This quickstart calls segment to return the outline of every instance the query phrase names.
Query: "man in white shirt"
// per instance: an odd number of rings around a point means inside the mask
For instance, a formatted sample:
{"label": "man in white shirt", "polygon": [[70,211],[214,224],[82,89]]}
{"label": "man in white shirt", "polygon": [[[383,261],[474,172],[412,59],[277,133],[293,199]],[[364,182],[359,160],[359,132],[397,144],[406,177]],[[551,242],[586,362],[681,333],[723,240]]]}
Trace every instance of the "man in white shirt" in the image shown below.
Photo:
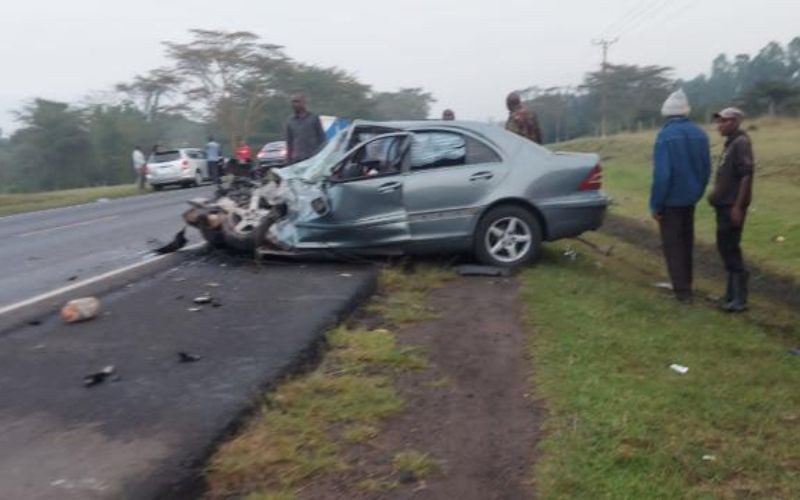
{"label": "man in white shirt", "polygon": [[133,151],[132,156],[132,161],[134,170],[137,175],[137,180],[138,186],[140,190],[145,190],[146,172],[146,161],[145,156],[142,151],[140,147],[136,146]]}

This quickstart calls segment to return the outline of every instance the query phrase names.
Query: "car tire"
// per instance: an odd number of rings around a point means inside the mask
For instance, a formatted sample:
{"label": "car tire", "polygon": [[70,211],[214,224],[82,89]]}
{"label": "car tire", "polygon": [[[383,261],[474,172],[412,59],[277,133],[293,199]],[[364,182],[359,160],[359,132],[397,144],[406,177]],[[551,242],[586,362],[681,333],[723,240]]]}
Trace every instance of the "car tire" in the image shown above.
{"label": "car tire", "polygon": [[477,259],[485,265],[508,268],[515,268],[538,258],[541,250],[542,232],[540,225],[531,211],[519,206],[509,205],[503,205],[491,209],[482,217],[477,226],[474,238],[474,252]]}

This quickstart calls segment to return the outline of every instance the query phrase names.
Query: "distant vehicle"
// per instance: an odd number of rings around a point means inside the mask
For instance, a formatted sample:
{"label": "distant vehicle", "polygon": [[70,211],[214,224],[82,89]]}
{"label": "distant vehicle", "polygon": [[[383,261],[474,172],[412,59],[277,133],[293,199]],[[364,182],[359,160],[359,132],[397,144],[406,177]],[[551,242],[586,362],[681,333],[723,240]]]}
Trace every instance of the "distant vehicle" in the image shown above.
{"label": "distant vehicle", "polygon": [[147,167],[147,181],[155,190],[159,190],[168,185],[179,185],[185,187],[198,186],[210,178],[205,151],[201,149],[193,148],[181,148],[177,149],[162,151],[152,154],[148,160]]}
{"label": "distant vehicle", "polygon": [[257,154],[257,166],[261,168],[282,167],[286,165],[287,161],[287,145],[286,141],[274,141],[266,144],[261,148]]}

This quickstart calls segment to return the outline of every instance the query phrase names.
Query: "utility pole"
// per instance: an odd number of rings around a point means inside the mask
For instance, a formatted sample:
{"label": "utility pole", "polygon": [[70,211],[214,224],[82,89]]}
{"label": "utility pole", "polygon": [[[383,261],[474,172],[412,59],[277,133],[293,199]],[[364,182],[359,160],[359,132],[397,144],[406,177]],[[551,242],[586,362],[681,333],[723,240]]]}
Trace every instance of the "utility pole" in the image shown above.
{"label": "utility pole", "polygon": [[602,50],[601,85],[601,136],[606,138],[607,126],[607,84],[606,80],[607,68],[607,58],[608,48],[617,42],[619,38],[614,38],[613,40],[605,39],[595,40],[591,43],[596,46],[600,46]]}

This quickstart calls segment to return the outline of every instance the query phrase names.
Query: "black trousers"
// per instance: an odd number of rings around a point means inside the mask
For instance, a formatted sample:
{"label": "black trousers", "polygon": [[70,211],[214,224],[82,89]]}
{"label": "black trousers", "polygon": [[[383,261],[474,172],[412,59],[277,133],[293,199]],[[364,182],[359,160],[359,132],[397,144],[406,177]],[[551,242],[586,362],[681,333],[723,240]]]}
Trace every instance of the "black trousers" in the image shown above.
{"label": "black trousers", "polygon": [[743,257],[740,245],[744,223],[739,227],[735,227],[731,220],[730,214],[731,210],[731,206],[715,206],[717,226],[716,237],[717,247],[726,271],[730,273],[742,273],[746,271],[743,260]]}
{"label": "black trousers", "polygon": [[692,266],[694,235],[694,205],[685,207],[665,207],[661,213],[661,218],[659,225],[665,259],[673,290],[676,295],[685,295],[691,293],[693,277]]}

